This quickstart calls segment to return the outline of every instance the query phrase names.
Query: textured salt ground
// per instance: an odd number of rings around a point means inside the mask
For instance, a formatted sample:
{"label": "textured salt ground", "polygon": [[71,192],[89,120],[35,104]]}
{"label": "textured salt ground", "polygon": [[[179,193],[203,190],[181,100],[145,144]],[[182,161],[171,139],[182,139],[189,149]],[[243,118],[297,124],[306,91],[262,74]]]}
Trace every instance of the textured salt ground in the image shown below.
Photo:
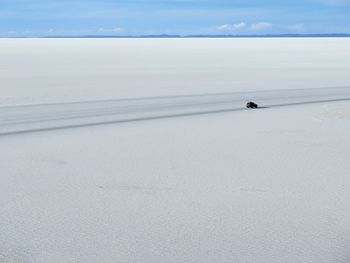
{"label": "textured salt ground", "polygon": [[350,38],[294,38],[290,39],[286,38],[270,39],[0,39],[0,105],[7,105],[31,103],[50,103],[55,102],[97,100],[160,96],[169,96],[189,94],[224,93],[243,91],[274,90],[350,86]]}
{"label": "textured salt ground", "polygon": [[245,106],[247,101],[253,100],[259,103],[259,110],[268,108],[315,103],[321,103],[341,101],[350,101],[350,87],[334,87],[332,88],[278,90],[232,93],[206,94],[155,97],[151,98],[139,98],[120,100],[83,101],[77,102],[48,104],[16,105],[6,107],[0,107],[0,136],[11,135],[43,131],[92,126],[117,123],[175,117],[248,110]]}
{"label": "textured salt ground", "polygon": [[349,140],[350,118],[349,101],[276,108],[157,120],[19,135],[0,138],[0,262],[223,262],[349,262],[350,230],[350,218]]}

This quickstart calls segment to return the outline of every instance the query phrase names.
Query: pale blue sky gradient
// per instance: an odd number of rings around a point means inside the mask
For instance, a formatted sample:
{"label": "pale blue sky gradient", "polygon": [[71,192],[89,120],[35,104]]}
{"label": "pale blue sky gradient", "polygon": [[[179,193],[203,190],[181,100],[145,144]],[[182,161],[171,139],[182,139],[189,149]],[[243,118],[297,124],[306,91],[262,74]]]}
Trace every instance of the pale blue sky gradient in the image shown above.
{"label": "pale blue sky gradient", "polygon": [[71,36],[92,35],[136,35],[159,34],[179,34],[183,35],[194,34],[267,34],[296,33],[350,33],[350,0],[287,0],[283,1],[271,0],[182,0],[47,0],[0,0],[0,36],[48,36],[67,35]]}

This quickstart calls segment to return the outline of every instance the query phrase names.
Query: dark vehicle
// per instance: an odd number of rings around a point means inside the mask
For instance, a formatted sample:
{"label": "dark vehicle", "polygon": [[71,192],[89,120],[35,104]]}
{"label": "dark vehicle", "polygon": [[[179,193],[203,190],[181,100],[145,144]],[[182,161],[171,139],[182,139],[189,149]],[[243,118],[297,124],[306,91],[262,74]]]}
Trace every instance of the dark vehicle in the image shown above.
{"label": "dark vehicle", "polygon": [[246,107],[250,109],[254,109],[258,108],[258,105],[255,103],[251,101],[247,103],[246,106]]}

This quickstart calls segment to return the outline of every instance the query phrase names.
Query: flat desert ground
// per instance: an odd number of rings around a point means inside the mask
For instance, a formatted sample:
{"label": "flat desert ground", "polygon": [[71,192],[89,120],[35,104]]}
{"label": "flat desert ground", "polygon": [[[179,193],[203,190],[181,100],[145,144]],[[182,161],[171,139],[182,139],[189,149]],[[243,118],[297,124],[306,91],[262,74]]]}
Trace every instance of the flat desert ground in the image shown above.
{"label": "flat desert ground", "polygon": [[[350,262],[350,39],[346,38],[282,39],[0,39],[0,263],[6,263],[185,262],[322,263]],[[255,100],[262,107],[255,110],[245,110],[245,102]]]}

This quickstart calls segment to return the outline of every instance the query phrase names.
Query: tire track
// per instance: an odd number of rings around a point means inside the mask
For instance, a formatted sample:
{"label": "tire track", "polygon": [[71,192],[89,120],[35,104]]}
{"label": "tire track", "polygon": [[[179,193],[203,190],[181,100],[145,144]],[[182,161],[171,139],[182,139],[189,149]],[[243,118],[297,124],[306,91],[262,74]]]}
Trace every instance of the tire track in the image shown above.
{"label": "tire track", "polygon": [[100,125],[124,122],[156,119],[214,113],[245,110],[245,103],[249,100],[253,100],[263,107],[276,107],[297,105],[311,103],[320,103],[350,100],[350,88],[346,87],[333,87],[335,88],[312,89],[278,90],[251,92],[205,94],[182,96],[157,97],[114,100],[73,102],[31,105],[24,105],[0,107],[0,136],[43,131]]}

